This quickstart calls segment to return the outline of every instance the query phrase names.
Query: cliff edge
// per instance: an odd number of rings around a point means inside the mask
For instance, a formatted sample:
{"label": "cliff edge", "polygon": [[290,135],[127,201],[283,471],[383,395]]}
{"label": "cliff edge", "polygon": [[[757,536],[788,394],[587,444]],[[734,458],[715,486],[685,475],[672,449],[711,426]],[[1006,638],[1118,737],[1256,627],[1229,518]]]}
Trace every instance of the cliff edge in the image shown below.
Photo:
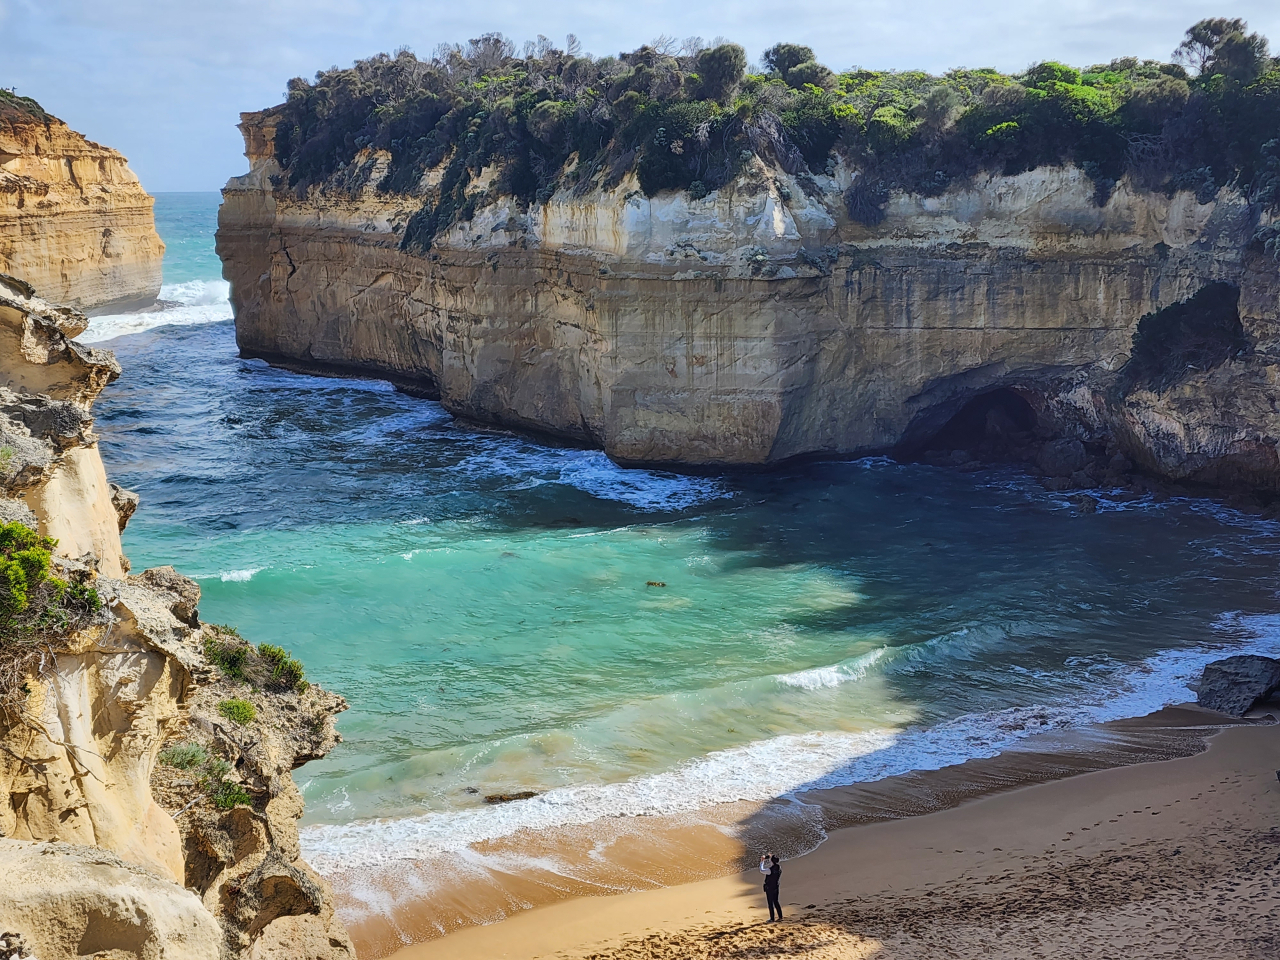
{"label": "cliff edge", "polygon": [[0,275],[0,874],[0,933],[17,935],[40,960],[97,956],[215,960],[236,957],[336,960],[355,956],[349,938],[333,914],[330,889],[300,858],[296,825],[303,803],[289,772],[308,760],[321,757],[338,741],[332,718],[347,706],[341,698],[304,681],[301,666],[275,647],[251,647],[232,632],[199,621],[199,586],[166,566],[131,575],[119,538],[139,498],[107,481],[93,432],[91,402],[121,370],[112,355],[70,340],[88,325],[80,311],[48,303],[21,280]]}
{"label": "cliff edge", "polygon": [[138,310],[154,303],[159,293],[164,246],[154,228],[153,198],[145,192],[121,153],[88,140],[30,100],[0,90],[0,272],[23,278],[49,299],[93,314]]}
{"label": "cliff edge", "polygon": [[[301,369],[383,377],[468,419],[556,435],[632,464],[763,465],[803,456],[914,455],[943,445],[967,455],[1001,446],[1037,463],[1042,445],[1065,440],[1080,447],[1044,471],[1060,481],[1096,486],[1109,464],[1132,464],[1164,478],[1280,493],[1280,421],[1276,416],[1279,301],[1276,142],[1258,143],[1257,119],[1280,110],[1280,66],[1263,56],[1235,79],[1132,58],[1080,71],[1048,62],[1014,78],[983,70],[929,75],[826,70],[807,49],[781,43],[766,53],[770,73],[744,75],[741,47],[638,52],[596,60],[545,47],[523,53],[490,36],[422,63],[404,52],[291,83],[288,103],[241,117],[250,172],[226,184],[217,234],[242,354]],[[1204,119],[1210,109],[1233,141],[1230,162],[1196,167],[1226,135]],[[366,117],[362,90],[391,98]]]}

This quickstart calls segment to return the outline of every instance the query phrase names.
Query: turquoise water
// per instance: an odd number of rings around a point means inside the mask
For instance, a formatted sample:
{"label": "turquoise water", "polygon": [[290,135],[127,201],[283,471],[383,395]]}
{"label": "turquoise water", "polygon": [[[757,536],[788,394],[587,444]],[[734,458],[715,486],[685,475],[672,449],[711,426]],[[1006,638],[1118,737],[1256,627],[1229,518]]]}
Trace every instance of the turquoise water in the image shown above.
{"label": "turquoise water", "polygon": [[[436,403],[407,397],[378,382],[308,378],[239,358],[211,243],[217,194],[158,196],[156,222],[167,245],[165,289],[192,298],[164,313],[95,319],[89,339],[108,337],[126,372],[96,407],[103,452],[111,477],[143,496],[123,539],[136,569],[170,563],[201,582],[203,619],[236,625],[248,638],[285,645],[305,662],[310,678],[345,695],[352,707],[338,722],[346,742],[299,773],[308,804],[303,845],[322,870],[435,851],[533,828],[786,794],[806,785],[849,782],[991,754],[1039,731],[1141,713],[1191,696],[1184,683],[1224,648],[1277,652],[1275,570],[1280,527],[1201,502],[1104,499],[1093,513],[1013,472],[962,473],[877,459],[695,477],[619,469],[600,454],[457,425]],[[537,800],[487,808],[483,793],[538,790]]]}

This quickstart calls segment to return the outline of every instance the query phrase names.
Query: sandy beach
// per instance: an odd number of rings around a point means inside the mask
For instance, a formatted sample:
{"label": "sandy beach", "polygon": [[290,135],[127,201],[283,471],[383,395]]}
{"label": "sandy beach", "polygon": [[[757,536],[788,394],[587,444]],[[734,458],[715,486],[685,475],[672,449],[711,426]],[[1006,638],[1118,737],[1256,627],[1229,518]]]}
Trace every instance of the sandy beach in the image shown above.
{"label": "sandy beach", "polygon": [[[814,852],[785,862],[781,896],[788,919],[769,925],[756,871],[613,897],[578,897],[534,909],[489,926],[473,927],[395,952],[396,960],[461,960],[465,958],[723,958],[799,955],[813,958],[1064,957],[1116,956],[1226,958],[1275,957],[1280,951],[1280,782],[1280,727],[1268,724],[1202,731],[1208,748],[1191,756],[1063,775],[1067,778],[1021,787],[990,777],[992,793],[937,812],[836,829]],[[866,796],[827,790],[819,800],[832,811],[866,804]],[[1189,736],[1211,716],[1185,710]]]}

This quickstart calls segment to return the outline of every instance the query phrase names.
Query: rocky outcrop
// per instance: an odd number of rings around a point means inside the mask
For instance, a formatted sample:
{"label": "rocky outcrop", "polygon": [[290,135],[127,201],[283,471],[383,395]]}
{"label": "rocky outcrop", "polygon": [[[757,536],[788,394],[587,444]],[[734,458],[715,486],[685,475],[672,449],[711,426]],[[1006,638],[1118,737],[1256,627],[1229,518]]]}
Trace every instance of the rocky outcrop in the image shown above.
{"label": "rocky outcrop", "polygon": [[1197,702],[1205,708],[1240,718],[1280,689],[1280,660],[1257,655],[1240,655],[1213,662],[1205,666],[1197,693]]}
{"label": "rocky outcrop", "polygon": [[88,140],[58,119],[17,108],[11,101],[0,101],[0,272],[22,277],[45,297],[87,311],[103,313],[142,308],[155,302],[160,289],[163,246],[155,230],[152,198],[143,189],[121,153]]}
{"label": "rocky outcrop", "polygon": [[120,369],[111,353],[84,346],[71,339],[86,328],[88,322],[83,313],[36,298],[32,287],[16,278],[0,275],[0,452],[0,478],[7,498],[20,500],[37,516],[40,533],[57,539],[61,556],[90,564],[106,577],[121,578],[127,569],[120,543],[121,524],[97,446],[88,410],[102,389],[119,375]]}
{"label": "rocky outcrop", "polygon": [[82,957],[139,958],[143,960],[221,960],[221,934],[217,924],[195,895],[162,876],[99,848],[61,843],[35,843],[0,839],[0,871],[8,878],[0,898],[0,930],[20,931],[24,946],[37,960],[77,960]]}
{"label": "rocky outcrop", "polygon": [[[303,799],[290,774],[293,769],[327,754],[338,740],[331,718],[348,707],[342,698],[312,685],[269,691],[219,672],[216,678],[200,686],[188,704],[189,720],[180,744],[201,749],[211,758],[222,758],[235,772],[238,784],[255,799],[251,804],[206,803],[199,766],[160,765],[153,770],[152,791],[168,809],[175,811],[183,840],[187,887],[199,895],[209,911],[221,922],[229,952],[259,960],[334,960],[354,957],[354,948],[342,924],[334,918],[330,886],[301,859],[296,822],[303,812]],[[241,724],[227,718],[218,707],[233,696],[253,704],[253,719]],[[191,603],[189,590],[174,591],[175,607]],[[251,658],[258,654],[236,637],[232,641]]]}
{"label": "rocky outcrop", "polygon": [[[1276,261],[1255,241],[1268,219],[1229,188],[1202,204],[1193,193],[1154,194],[1123,180],[1099,207],[1094,184],[1076,168],[1042,168],[1015,176],[985,176],[934,197],[893,194],[875,227],[849,219],[843,198],[860,173],[834,163],[828,175],[793,177],[754,158],[735,181],[699,200],[677,192],[646,198],[629,177],[613,189],[579,183],[528,209],[487,191],[492,175],[476,178],[476,214],[437,235],[427,251],[402,241],[422,197],[379,193],[388,157],[368,148],[329,182],[302,194],[282,187],[273,153],[274,113],[242,116],[251,171],[225,187],[218,237],[242,352],[287,366],[379,376],[432,397],[460,416],[589,443],[628,463],[765,464],[803,455],[850,455],[922,449],[972,402],[1002,390],[1027,409],[1036,437],[1075,439],[1166,477],[1280,489],[1276,363],[1280,284]],[[1142,316],[1188,299],[1216,281],[1238,290],[1238,316],[1248,346],[1208,369],[1185,369],[1158,389],[1122,378]]]}
{"label": "rocky outcrop", "polygon": [[[84,314],[40,300],[24,282],[0,275],[0,521],[20,523],[56,540],[52,570],[70,590],[93,591],[95,605],[62,628],[53,609],[35,635],[19,634],[0,605],[0,876],[0,933],[20,935],[40,958],[95,956],[154,958],[294,957],[327,960],[354,957],[350,939],[333,916],[331,892],[300,858],[296,822],[303,805],[290,770],[329,751],[338,740],[332,720],[346,703],[299,678],[289,689],[262,689],[228,675],[209,659],[208,644],[217,632],[199,621],[199,586],[167,566],[129,576],[119,537],[139,498],[107,481],[92,428],[91,403],[120,370],[112,356],[69,339],[87,325]],[[232,698],[255,704],[256,718],[239,727],[220,708]]]}

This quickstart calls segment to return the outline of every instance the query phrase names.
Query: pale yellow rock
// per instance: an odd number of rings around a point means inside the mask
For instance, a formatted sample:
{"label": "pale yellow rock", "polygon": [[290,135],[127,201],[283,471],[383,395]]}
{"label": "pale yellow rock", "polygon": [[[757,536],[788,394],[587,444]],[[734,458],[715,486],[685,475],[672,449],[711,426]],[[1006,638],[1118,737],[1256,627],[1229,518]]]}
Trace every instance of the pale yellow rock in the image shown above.
{"label": "pale yellow rock", "polygon": [[145,192],[121,153],[87,140],[55,118],[47,123],[0,104],[0,272],[23,278],[45,298],[97,313],[135,309],[154,302],[160,290],[163,246],[154,227],[153,198]]}
{"label": "pale yellow rock", "polygon": [[77,558],[87,554],[97,559],[99,571],[106,577],[120,578],[124,576],[118,518],[96,442],[92,446],[68,450],[48,481],[27,495],[26,502],[40,520],[39,532],[58,540],[57,552],[62,556]]}
{"label": "pale yellow rock", "polygon": [[0,804],[0,834],[24,840],[59,840],[104,848],[181,884],[185,876],[178,826],[152,799],[149,782],[162,743],[183,717],[181,707],[191,683],[190,672],[139,625],[128,604],[145,604],[147,599],[120,586],[122,597],[107,583],[99,587],[122,622],[89,630],[74,647],[56,654],[41,675],[30,678],[32,693],[20,721],[0,730],[0,797],[14,802]]}
{"label": "pale yellow rock", "polygon": [[[101,390],[119,374],[119,367],[110,353],[81,345],[68,338],[85,329],[84,315],[30,295],[30,289],[10,279],[0,278],[0,389],[45,398],[39,402],[64,401],[86,413]],[[68,436],[58,438],[56,451],[50,446],[48,468],[14,483],[9,495],[17,494],[36,515],[40,533],[58,539],[57,556],[91,562],[104,576],[120,578],[125,572],[118,516],[95,439],[85,426],[73,440]]]}
{"label": "pale yellow rock", "polygon": [[[56,538],[54,573],[96,589],[103,607],[71,628],[0,644],[0,838],[0,894],[0,931],[20,932],[41,957],[97,957],[108,960],[256,957],[351,960],[351,941],[333,911],[333,893],[301,858],[296,824],[304,806],[290,771],[326,753],[338,740],[332,718],[346,703],[313,684],[301,693],[250,691],[220,680],[204,654],[198,585],[165,566],[125,580],[119,535],[138,498],[108,483],[92,428],[91,403],[120,371],[112,356],[67,339],[86,327],[83,313],[39,299],[21,280],[0,275],[0,515]],[[263,728],[249,743],[225,728],[218,701],[243,694],[255,698]],[[210,760],[196,770],[178,769],[158,762],[166,741],[199,738]],[[219,808],[210,796],[210,781],[227,786],[226,777],[250,792]]]}
{"label": "pale yellow rock", "polygon": [[[274,113],[242,115],[250,172],[226,184],[217,243],[235,307],[238,343],[245,354],[297,368],[374,374],[441,401],[450,412],[480,421],[546,432],[593,445],[627,463],[764,464],[804,455],[858,455],[907,448],[926,440],[970,399],[1001,387],[1020,393],[1035,407],[1045,429],[1126,443],[1131,457],[1170,477],[1233,477],[1248,484],[1279,488],[1280,398],[1266,373],[1280,309],[1277,263],[1252,249],[1256,216],[1244,199],[1226,188],[1207,205],[1185,191],[1167,197],[1122,181],[1100,207],[1092,183],[1078,168],[1041,168],[1014,176],[983,176],[934,197],[893,194],[875,228],[849,220],[843,194],[860,174],[841,165],[805,184],[755,158],[738,179],[698,201],[678,192],[646,198],[631,177],[612,191],[567,189],[523,211],[512,198],[499,198],[437,236],[429,251],[400,249],[404,230],[423,198],[382,194],[375,188],[387,157],[367,150],[329,183],[306,194],[274,189]],[[1222,388],[1249,393],[1230,409],[1191,387],[1176,413],[1162,397],[1114,405],[1111,388],[1142,315],[1187,298],[1216,279],[1239,285],[1241,318],[1258,354]]]}
{"label": "pale yellow rock", "polygon": [[87,956],[124,960],[220,960],[221,930],[196,896],[175,883],[101,849],[60,843],[31,843],[0,838],[0,929],[21,934],[37,960],[78,960]]}

